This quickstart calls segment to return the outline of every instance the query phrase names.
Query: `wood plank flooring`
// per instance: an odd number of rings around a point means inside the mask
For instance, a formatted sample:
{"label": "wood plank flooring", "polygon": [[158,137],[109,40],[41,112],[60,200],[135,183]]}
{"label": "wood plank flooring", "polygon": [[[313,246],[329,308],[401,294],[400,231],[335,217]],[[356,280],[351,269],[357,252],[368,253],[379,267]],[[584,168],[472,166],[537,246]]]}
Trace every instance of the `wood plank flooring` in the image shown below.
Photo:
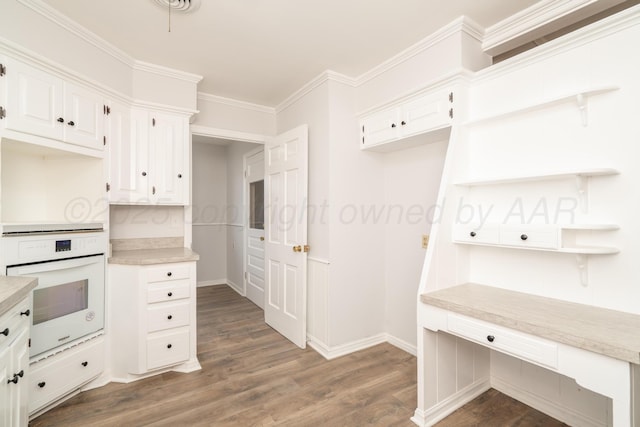
{"label": "wood plank flooring", "polygon": [[[283,338],[264,323],[261,310],[226,286],[198,288],[198,356],[203,370],[188,374],[170,372],[128,384],[112,383],[100,388],[81,393],[30,422],[31,427],[58,426],[367,426],[415,426],[409,421],[416,407],[416,358],[388,344],[384,344],[327,362],[312,349],[301,350]],[[438,427],[481,426],[561,426],[558,422],[495,391],[491,390],[439,423]]]}

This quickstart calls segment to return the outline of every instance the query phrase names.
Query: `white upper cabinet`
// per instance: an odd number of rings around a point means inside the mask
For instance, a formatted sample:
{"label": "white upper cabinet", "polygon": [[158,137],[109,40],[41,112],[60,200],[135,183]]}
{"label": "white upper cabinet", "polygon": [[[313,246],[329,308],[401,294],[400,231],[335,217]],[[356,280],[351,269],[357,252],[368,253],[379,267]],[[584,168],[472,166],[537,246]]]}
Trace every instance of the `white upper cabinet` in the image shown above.
{"label": "white upper cabinet", "polygon": [[[115,134],[108,139],[110,154],[110,191],[109,199],[112,204],[148,204],[181,205],[188,204],[188,120],[186,116],[166,113],[153,112],[143,109],[135,108],[131,110],[129,118],[119,117],[112,107],[110,116],[110,132]],[[129,129],[128,135],[125,129]]]}
{"label": "white upper cabinet", "polygon": [[98,150],[103,149],[104,123],[104,101],[101,95],[68,82],[54,75],[13,60],[5,60],[7,91],[7,99],[5,123],[6,129],[37,136],[63,141],[67,143]]}
{"label": "white upper cabinet", "polygon": [[454,95],[452,90],[446,89],[441,89],[434,91],[428,91],[396,103],[390,107],[370,113],[362,117],[360,121],[360,145],[362,149],[390,149],[387,144],[405,140],[407,138],[417,135],[425,134],[450,127],[454,114],[453,105]]}

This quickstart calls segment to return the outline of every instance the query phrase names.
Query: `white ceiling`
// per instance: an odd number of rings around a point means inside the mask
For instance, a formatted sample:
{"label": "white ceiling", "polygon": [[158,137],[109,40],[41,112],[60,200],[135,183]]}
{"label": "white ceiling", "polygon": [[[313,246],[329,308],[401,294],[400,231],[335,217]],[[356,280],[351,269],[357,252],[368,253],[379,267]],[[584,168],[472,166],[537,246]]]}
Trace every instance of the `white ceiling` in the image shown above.
{"label": "white ceiling", "polygon": [[168,31],[169,15],[167,9],[160,8],[154,0],[43,0],[48,4],[138,60],[203,75],[198,91],[268,106],[275,106],[303,85],[324,71],[331,70],[353,77],[357,77],[464,14],[485,28],[533,4],[535,0],[201,0],[201,7],[196,12],[185,14],[171,13],[171,32]]}

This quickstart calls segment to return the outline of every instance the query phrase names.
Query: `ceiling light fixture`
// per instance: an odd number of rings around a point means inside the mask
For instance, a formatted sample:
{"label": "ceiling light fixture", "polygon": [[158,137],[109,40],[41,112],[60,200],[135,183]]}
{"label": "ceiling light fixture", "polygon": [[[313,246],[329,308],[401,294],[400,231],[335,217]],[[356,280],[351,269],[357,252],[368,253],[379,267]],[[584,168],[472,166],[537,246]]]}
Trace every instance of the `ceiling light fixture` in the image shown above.
{"label": "ceiling light fixture", "polygon": [[196,11],[200,6],[200,0],[154,0],[155,3],[161,7],[168,9],[168,31],[171,32],[171,15],[172,11],[180,13],[190,13]]}

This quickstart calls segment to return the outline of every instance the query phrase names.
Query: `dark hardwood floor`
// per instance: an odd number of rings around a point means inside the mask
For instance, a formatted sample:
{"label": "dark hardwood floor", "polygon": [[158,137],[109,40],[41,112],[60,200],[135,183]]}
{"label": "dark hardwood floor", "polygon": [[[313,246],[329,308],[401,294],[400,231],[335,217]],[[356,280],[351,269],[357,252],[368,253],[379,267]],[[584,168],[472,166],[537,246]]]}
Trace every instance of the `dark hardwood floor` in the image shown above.
{"label": "dark hardwood floor", "polygon": [[[416,358],[388,344],[384,344],[330,361],[324,359],[312,349],[301,350],[283,338],[264,323],[261,310],[226,286],[198,288],[198,356],[203,370],[188,374],[170,372],[128,384],[112,383],[100,388],[81,393],[30,422],[31,427],[56,426],[244,426],[413,426],[410,420],[416,405]],[[491,390],[442,421],[438,426],[561,426],[558,422],[495,391]]]}

